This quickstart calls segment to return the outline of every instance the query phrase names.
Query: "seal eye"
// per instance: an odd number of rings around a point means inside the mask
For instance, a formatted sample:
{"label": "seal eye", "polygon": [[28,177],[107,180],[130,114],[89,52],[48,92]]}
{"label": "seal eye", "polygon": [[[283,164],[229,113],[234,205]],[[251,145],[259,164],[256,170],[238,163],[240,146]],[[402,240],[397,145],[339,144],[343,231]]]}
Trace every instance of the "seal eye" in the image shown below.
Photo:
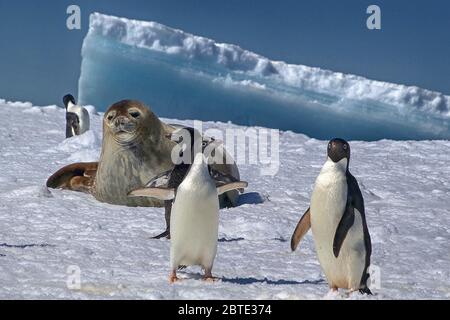
{"label": "seal eye", "polygon": [[137,111],[133,111],[135,110],[129,112],[129,114],[134,118],[138,118],[140,115],[141,114]]}
{"label": "seal eye", "polygon": [[114,115],[115,114],[111,113],[107,116],[107,120],[110,121],[113,119]]}

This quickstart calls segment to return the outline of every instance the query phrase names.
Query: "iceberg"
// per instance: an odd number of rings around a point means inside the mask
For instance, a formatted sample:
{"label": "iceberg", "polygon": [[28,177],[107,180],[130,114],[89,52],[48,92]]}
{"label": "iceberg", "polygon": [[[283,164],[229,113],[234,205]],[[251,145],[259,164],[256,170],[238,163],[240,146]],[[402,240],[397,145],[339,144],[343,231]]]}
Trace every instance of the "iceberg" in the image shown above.
{"label": "iceberg", "polygon": [[162,117],[186,119],[225,121],[248,126],[261,126],[303,133],[316,139],[328,139],[338,136],[350,140],[409,139],[450,139],[450,96],[421,88],[372,80],[359,76],[334,72],[323,69],[274,61],[231,44],[218,43],[210,39],[194,35],[153,22],[140,21],[94,13],[90,17],[89,30],[83,42],[81,72],[79,82],[79,100],[81,104],[93,105],[104,111],[113,102],[123,99],[139,99],[150,105],[155,113]]}

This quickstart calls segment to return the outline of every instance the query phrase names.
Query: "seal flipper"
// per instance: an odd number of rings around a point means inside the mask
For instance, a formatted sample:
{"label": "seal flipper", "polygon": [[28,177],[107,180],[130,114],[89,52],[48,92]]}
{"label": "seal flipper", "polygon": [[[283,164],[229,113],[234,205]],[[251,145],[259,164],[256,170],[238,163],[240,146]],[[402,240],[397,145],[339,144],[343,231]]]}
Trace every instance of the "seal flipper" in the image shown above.
{"label": "seal flipper", "polygon": [[71,164],[60,169],[47,179],[46,185],[47,187],[55,189],[59,188],[89,193],[92,186],[94,182],[97,169],[98,166],[98,162],[91,162],[87,163],[77,163]]}
{"label": "seal flipper", "polygon": [[89,193],[91,187],[92,187],[94,180],[93,178],[82,176],[75,176],[69,180],[69,189],[87,193]]}
{"label": "seal flipper", "polygon": [[310,214],[310,208],[308,208],[299,221],[291,238],[291,251],[295,251],[299,243],[303,237],[308,231],[311,227]]}
{"label": "seal flipper", "polygon": [[155,198],[161,200],[170,200],[174,199],[175,195],[175,190],[176,189],[172,188],[152,187],[150,188],[142,188],[131,191],[128,195],[128,197],[150,197]]}

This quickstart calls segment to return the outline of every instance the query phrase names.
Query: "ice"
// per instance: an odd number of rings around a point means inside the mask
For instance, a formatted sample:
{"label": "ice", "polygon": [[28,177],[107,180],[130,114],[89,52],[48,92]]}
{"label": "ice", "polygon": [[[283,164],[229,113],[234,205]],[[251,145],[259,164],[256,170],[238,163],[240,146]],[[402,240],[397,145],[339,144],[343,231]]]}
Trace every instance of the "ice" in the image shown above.
{"label": "ice", "polygon": [[[420,299],[448,299],[450,284],[450,168],[448,164],[450,141],[401,141],[383,140],[374,142],[350,141],[352,152],[350,170],[359,181],[365,201],[367,221],[373,244],[372,263],[381,269],[381,286],[372,297],[340,291],[338,295],[330,293],[316,256],[312,236],[309,232],[295,253],[290,252],[289,240],[298,220],[308,206],[313,184],[324,162],[327,142],[288,131],[280,132],[280,170],[276,176],[260,176],[258,165],[240,164],[241,177],[250,183],[240,207],[221,210],[218,250],[213,272],[220,280],[214,284],[199,281],[200,268],[190,267],[179,275],[185,280],[169,286],[169,241],[148,239],[165,228],[163,208],[136,208],[100,203],[88,194],[44,188],[46,179],[59,168],[74,161],[89,161],[98,156],[101,146],[101,114],[91,114],[91,130],[80,136],[65,140],[65,109],[56,107],[38,108],[29,103],[0,101],[4,123],[0,128],[0,284],[0,299],[114,299]],[[78,266],[81,272],[81,288],[75,291],[67,287],[69,266]],[[243,128],[230,123],[206,122],[203,128]],[[192,121],[164,120],[192,125]],[[254,194],[262,194],[262,200]],[[43,112],[28,112],[38,109]]]}
{"label": "ice", "polygon": [[79,81],[79,99],[82,104],[92,104],[104,111],[111,104],[119,99],[130,98],[142,100],[149,104],[158,115],[171,118],[228,121],[243,125],[255,125],[299,132],[318,139],[327,139],[338,136],[349,139],[368,140],[389,139],[450,139],[450,96],[415,87],[371,80],[358,76],[334,72],[322,69],[273,61],[234,45],[219,43],[153,22],[139,21],[93,13],[90,18],[90,27],[83,44],[81,74]]}

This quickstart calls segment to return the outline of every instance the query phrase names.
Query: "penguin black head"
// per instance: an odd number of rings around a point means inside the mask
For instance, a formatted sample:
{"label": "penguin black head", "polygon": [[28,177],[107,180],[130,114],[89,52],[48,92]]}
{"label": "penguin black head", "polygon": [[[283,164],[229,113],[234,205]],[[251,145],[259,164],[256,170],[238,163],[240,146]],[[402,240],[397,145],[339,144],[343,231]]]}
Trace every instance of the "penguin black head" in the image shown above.
{"label": "penguin black head", "polygon": [[344,140],[339,138],[335,138],[331,140],[330,140],[328,144],[327,151],[328,156],[332,161],[336,163],[345,158],[346,158],[348,162],[350,158],[350,147],[347,141]]}
{"label": "penguin black head", "polygon": [[68,103],[71,102],[74,104],[75,104],[75,100],[73,96],[70,94],[68,94],[63,97],[63,102],[67,110]]}

